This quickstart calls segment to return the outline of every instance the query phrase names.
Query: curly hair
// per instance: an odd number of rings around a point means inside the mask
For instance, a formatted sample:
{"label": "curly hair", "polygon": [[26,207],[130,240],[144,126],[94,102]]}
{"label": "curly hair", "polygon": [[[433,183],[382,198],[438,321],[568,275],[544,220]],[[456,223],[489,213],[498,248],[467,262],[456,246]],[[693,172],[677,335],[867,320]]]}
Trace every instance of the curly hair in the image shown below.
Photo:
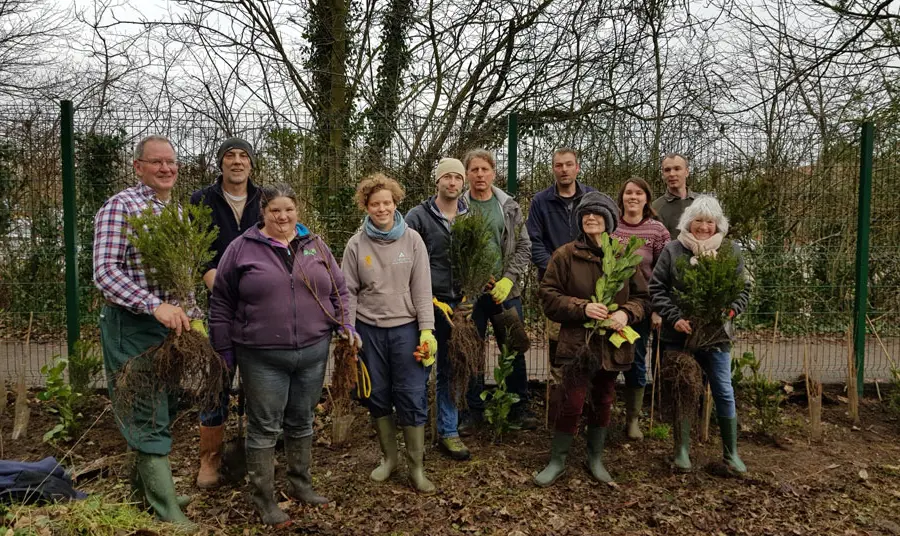
{"label": "curly hair", "polygon": [[359,184],[356,191],[355,198],[358,206],[364,213],[367,209],[368,201],[372,195],[381,190],[387,190],[391,193],[394,203],[398,206],[406,194],[398,181],[384,174],[379,172],[364,177]]}

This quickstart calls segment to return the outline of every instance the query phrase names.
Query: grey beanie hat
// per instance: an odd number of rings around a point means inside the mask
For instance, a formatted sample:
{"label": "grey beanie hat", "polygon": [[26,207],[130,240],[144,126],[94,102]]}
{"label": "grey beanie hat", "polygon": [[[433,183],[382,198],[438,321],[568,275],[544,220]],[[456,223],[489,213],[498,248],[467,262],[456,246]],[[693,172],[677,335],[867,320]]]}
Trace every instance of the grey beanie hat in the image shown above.
{"label": "grey beanie hat", "polygon": [[603,217],[607,233],[612,234],[618,226],[619,212],[615,202],[608,195],[595,191],[591,191],[584,194],[576,209],[573,211],[574,227],[578,229],[578,236],[581,237],[584,233],[582,226],[582,222],[584,214],[597,214]]}
{"label": "grey beanie hat", "polygon": [[232,149],[240,149],[245,151],[248,155],[250,159],[252,168],[256,168],[256,156],[252,145],[247,141],[241,138],[234,137],[224,140],[219,147],[216,154],[216,161],[220,171],[222,167],[222,163],[225,153]]}

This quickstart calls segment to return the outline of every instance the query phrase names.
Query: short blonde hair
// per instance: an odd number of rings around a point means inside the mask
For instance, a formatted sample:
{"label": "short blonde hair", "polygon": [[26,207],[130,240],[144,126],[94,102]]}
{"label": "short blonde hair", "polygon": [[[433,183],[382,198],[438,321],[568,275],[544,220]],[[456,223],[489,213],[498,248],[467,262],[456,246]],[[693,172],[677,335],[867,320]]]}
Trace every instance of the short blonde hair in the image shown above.
{"label": "short blonde hair", "polygon": [[464,165],[467,172],[471,161],[475,159],[483,159],[490,165],[492,169],[496,171],[496,161],[493,154],[491,152],[484,149],[477,149],[468,151],[464,158]]}
{"label": "short blonde hair", "polygon": [[682,232],[690,232],[690,226],[693,221],[699,217],[704,217],[713,220],[716,224],[716,230],[724,235],[728,233],[729,227],[729,223],[718,200],[714,197],[709,195],[700,195],[686,208],[682,214],[678,224],[677,229]]}
{"label": "short blonde hair", "polygon": [[367,176],[362,179],[357,188],[355,197],[357,204],[361,210],[366,211],[369,199],[375,193],[381,190],[387,190],[391,193],[394,203],[398,205],[403,200],[405,193],[398,181],[379,172]]}

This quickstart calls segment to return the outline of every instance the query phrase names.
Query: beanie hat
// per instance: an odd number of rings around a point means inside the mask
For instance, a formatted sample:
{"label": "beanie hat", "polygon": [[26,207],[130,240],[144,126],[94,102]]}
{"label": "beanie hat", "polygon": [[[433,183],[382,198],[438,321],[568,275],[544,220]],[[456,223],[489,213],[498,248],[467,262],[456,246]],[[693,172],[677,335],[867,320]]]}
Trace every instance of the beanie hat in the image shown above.
{"label": "beanie hat", "polygon": [[574,227],[578,229],[578,237],[584,236],[584,231],[582,226],[583,216],[587,214],[602,215],[605,225],[605,230],[608,234],[612,234],[618,226],[619,212],[615,202],[607,195],[595,191],[591,191],[584,194],[576,209],[573,211]]}
{"label": "beanie hat", "polygon": [[247,141],[241,138],[234,137],[224,140],[219,147],[216,154],[216,161],[220,171],[222,167],[222,163],[225,153],[232,149],[240,149],[245,151],[248,155],[250,159],[252,168],[256,168],[256,156],[252,145]]}
{"label": "beanie hat", "polygon": [[435,173],[435,182],[439,181],[441,177],[448,173],[456,173],[465,178],[466,173],[465,168],[460,160],[453,158],[442,158],[437,167]]}

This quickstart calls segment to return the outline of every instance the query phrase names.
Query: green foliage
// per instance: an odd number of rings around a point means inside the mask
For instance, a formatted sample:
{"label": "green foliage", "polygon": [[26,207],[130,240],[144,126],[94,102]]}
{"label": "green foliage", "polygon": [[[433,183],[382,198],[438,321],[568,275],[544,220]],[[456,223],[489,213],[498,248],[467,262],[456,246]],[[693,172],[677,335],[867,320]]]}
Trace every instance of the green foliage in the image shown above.
{"label": "green foliage", "polygon": [[154,283],[170,292],[181,304],[185,304],[202,278],[202,268],[214,255],[210,248],[218,233],[218,229],[211,226],[211,210],[204,205],[181,205],[171,201],[156,215],[151,206],[140,214],[127,218],[130,243],[141,253],[143,261],[148,268],[148,276]]}
{"label": "green foliage", "polygon": [[92,341],[80,340],[75,345],[73,354],[69,358],[69,382],[75,392],[85,394],[90,391],[92,383],[102,370],[103,366],[103,362],[101,353],[97,343]]}
{"label": "green foliage", "polygon": [[[603,254],[602,265],[603,275],[595,282],[595,292],[591,297],[591,302],[606,305],[610,313],[618,310],[618,305],[612,301],[615,296],[635,273],[643,258],[635,252],[644,244],[644,240],[635,236],[631,236],[627,244],[623,246],[618,240],[610,238],[605,231],[601,236],[600,245]],[[590,330],[589,336],[595,333],[601,335],[607,334],[604,328],[610,325],[611,320],[590,320],[583,325]]]}
{"label": "green foliage", "polygon": [[480,295],[492,276],[494,268],[498,261],[496,251],[492,248],[491,239],[492,233],[486,219],[481,215],[470,211],[467,215],[456,219],[451,229],[452,237],[450,249],[450,259],[454,280],[460,284],[464,296],[473,301]]}
{"label": "green foliage", "polygon": [[[740,359],[732,361],[732,376],[734,385],[749,398],[751,405],[751,416],[753,420],[755,429],[762,434],[771,435],[781,423],[782,417],[782,410],[781,405],[785,398],[781,382],[771,381],[760,371],[762,363],[755,356],[754,352],[745,352]],[[745,373],[745,369],[749,369],[750,375]]]}
{"label": "green foliage", "polygon": [[728,320],[727,313],[738,299],[745,286],[745,278],[738,272],[739,260],[730,241],[724,239],[716,255],[686,256],[679,258],[676,263],[676,268],[679,275],[679,283],[674,291],[674,297],[685,318],[691,322],[693,329],[687,343],[689,349],[707,348],[730,341],[723,328]]}
{"label": "green foliage", "polygon": [[513,370],[513,363],[517,354],[509,349],[504,345],[498,360],[498,364],[493,373],[496,386],[493,391],[484,390],[480,395],[480,399],[487,401],[484,412],[484,417],[492,427],[495,437],[499,440],[502,436],[510,431],[518,429],[520,427],[509,420],[509,414],[513,405],[519,402],[520,398],[518,394],[508,392],[506,380]]}
{"label": "green foliage", "polygon": [[175,526],[155,520],[150,513],[141,509],[134,504],[120,502],[112,498],[93,494],[86,499],[62,503],[45,505],[11,505],[2,524],[10,529],[9,535],[42,534],[110,536],[122,534],[143,534],[184,533]]}
{"label": "green foliage", "polygon": [[656,423],[649,431],[648,436],[650,439],[659,440],[666,440],[670,439],[671,435],[671,428],[669,424],[663,423]]}
{"label": "green foliage", "polygon": [[58,423],[43,435],[44,442],[55,442],[59,440],[68,441],[73,439],[79,428],[82,415],[76,408],[78,402],[83,395],[77,391],[65,380],[65,371],[69,363],[67,359],[58,356],[52,364],[45,365],[40,369],[45,378],[46,388],[37,395],[38,399],[49,404],[49,410],[58,416]]}

